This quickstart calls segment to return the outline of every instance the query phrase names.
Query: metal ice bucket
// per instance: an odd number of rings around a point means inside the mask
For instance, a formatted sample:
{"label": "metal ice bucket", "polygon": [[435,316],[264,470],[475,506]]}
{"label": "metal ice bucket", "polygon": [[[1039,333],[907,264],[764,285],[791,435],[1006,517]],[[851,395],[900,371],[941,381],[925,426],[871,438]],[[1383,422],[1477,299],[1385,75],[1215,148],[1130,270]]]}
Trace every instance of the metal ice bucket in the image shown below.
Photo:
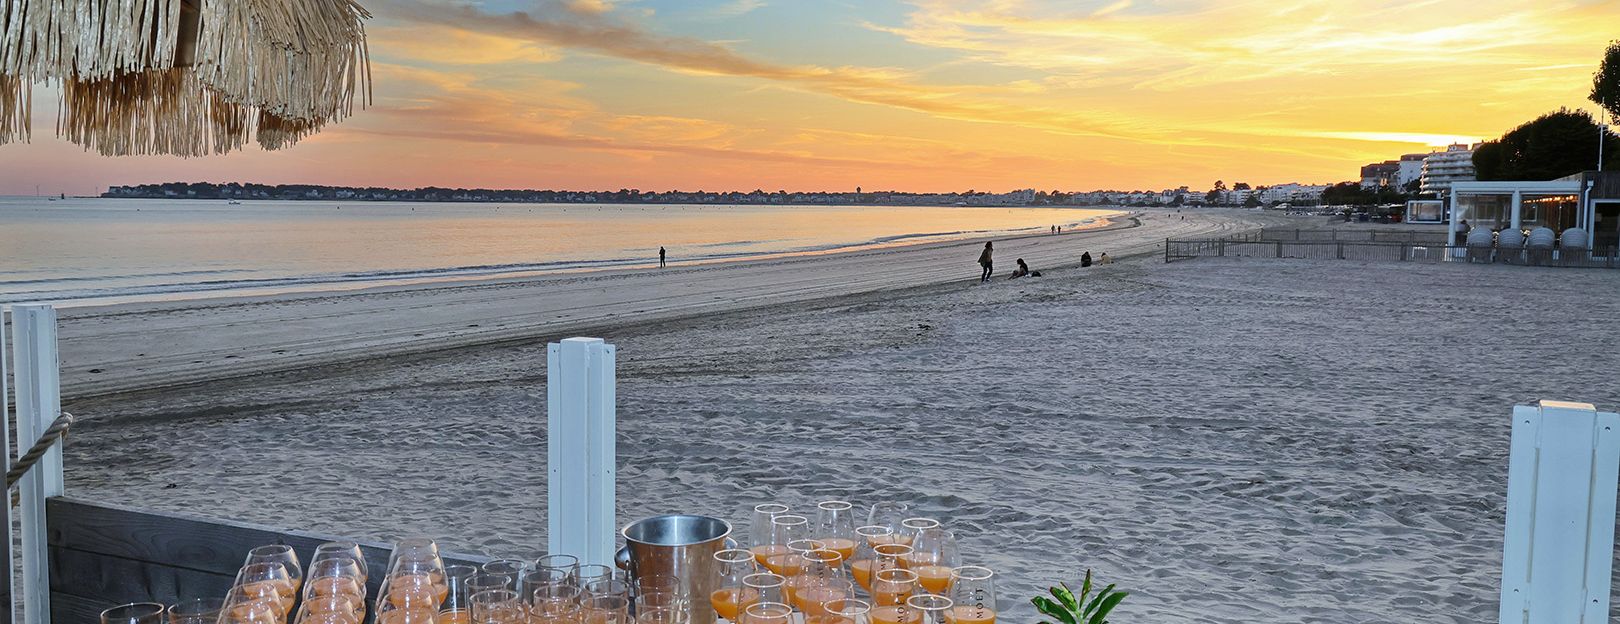
{"label": "metal ice bucket", "polygon": [[728,538],[732,528],[728,522],[716,518],[692,515],[664,515],[639,520],[625,527],[622,532],[627,546],[618,553],[616,563],[634,579],[647,575],[668,575],[679,580],[688,598],[690,624],[713,624],[717,617],[708,597],[719,588],[719,570],[713,554],[732,545]]}

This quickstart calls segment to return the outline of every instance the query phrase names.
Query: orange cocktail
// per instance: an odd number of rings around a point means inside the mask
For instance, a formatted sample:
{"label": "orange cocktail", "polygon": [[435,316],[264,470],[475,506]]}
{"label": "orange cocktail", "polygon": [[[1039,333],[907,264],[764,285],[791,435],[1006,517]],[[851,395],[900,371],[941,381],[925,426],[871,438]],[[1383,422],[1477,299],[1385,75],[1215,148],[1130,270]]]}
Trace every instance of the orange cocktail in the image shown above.
{"label": "orange cocktail", "polygon": [[994,611],[988,608],[980,606],[965,605],[963,606],[955,606],[948,614],[948,621],[954,624],[994,624],[996,620],[996,615]]}
{"label": "orange cocktail", "polygon": [[917,572],[919,585],[928,593],[942,595],[946,594],[952,579],[952,568],[947,566],[931,565],[925,565],[912,568],[912,571]]}
{"label": "orange cocktail", "polygon": [[855,540],[844,538],[827,538],[820,540],[824,544],[823,549],[833,551],[838,553],[840,557],[839,562],[847,561],[853,557],[856,549],[857,544]]}
{"label": "orange cocktail", "polygon": [[871,581],[874,567],[877,562],[873,559],[865,559],[850,562],[850,568],[851,576],[861,587],[869,593],[872,591]]}
{"label": "orange cocktail", "polygon": [[887,605],[874,608],[868,613],[872,624],[919,624],[921,620],[921,612],[901,605]]}
{"label": "orange cocktail", "polygon": [[759,594],[757,590],[746,588],[726,588],[711,592],[711,606],[724,618],[731,621],[737,621],[740,613],[749,605],[758,602]]}
{"label": "orange cocktail", "polygon": [[753,553],[758,564],[766,567],[768,558],[782,554],[790,553],[791,551],[787,546],[779,544],[769,544],[767,545],[754,546],[748,550]]}

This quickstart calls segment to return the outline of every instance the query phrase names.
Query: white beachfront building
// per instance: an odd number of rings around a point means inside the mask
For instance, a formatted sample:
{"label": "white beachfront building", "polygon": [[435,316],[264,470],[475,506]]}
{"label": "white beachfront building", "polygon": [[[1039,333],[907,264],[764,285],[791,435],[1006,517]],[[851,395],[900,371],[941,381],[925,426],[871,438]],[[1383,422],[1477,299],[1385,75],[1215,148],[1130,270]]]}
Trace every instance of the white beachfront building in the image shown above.
{"label": "white beachfront building", "polygon": [[1574,227],[1584,231],[1587,247],[1600,254],[1620,247],[1620,172],[1590,171],[1550,181],[1456,181],[1450,184],[1448,231],[1461,233],[1463,221],[1471,228],[1504,229],[1531,229],[1545,226],[1560,235]]}
{"label": "white beachfront building", "polygon": [[1474,149],[1468,145],[1462,144],[1452,144],[1444,151],[1429,154],[1423,161],[1421,179],[1421,192],[1443,195],[1451,190],[1452,185],[1457,182],[1472,181],[1476,179],[1476,172],[1472,160]]}

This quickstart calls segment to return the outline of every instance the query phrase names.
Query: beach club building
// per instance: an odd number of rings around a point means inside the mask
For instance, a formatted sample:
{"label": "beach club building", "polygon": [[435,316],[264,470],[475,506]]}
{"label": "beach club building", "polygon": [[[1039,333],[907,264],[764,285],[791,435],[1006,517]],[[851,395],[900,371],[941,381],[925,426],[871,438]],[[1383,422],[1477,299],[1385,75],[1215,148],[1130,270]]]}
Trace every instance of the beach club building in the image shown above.
{"label": "beach club building", "polygon": [[[1542,227],[1550,228],[1565,245],[1581,243],[1599,255],[1607,255],[1620,245],[1620,172],[1589,171],[1550,181],[1457,181],[1450,184],[1448,232],[1461,232],[1465,221],[1469,229],[1482,228],[1489,230],[1531,230]],[[1575,241],[1564,237],[1569,230],[1577,230]]]}

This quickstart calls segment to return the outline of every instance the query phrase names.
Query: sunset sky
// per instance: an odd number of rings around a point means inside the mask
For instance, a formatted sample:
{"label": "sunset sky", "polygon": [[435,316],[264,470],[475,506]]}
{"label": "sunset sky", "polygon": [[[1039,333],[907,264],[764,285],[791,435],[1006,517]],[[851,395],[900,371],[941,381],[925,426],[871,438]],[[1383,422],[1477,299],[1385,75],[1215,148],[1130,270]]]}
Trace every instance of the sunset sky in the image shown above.
{"label": "sunset sky", "polygon": [[56,91],[37,88],[33,143],[0,146],[0,194],[93,193],[110,185],[170,181],[240,181],[347,185],[597,189],[940,190],[1207,188],[1214,180],[1319,183],[1353,179],[1359,166],[1460,138],[1485,139],[1559,106],[1595,108],[1585,100],[1597,63],[1620,18],[1620,1],[1442,0],[1100,0],[368,0],[375,105],[290,150],[201,159],[95,157],[53,136]]}

